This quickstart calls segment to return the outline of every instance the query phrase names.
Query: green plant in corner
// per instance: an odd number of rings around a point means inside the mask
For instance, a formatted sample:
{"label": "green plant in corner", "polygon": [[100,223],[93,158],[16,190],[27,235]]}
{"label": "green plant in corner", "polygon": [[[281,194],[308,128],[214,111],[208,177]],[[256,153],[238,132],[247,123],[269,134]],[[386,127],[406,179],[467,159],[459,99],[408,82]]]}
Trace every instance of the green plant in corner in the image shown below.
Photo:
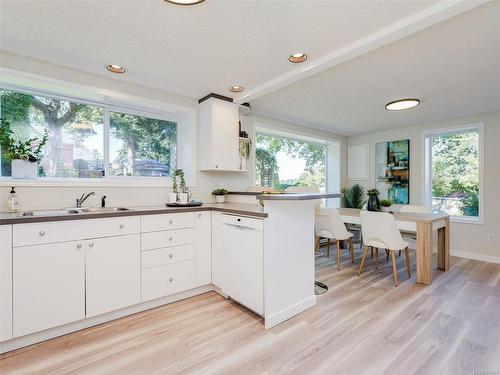
{"label": "green plant in corner", "polygon": [[212,195],[217,196],[223,196],[227,194],[229,192],[226,189],[222,188],[217,188],[219,189],[215,189],[212,191]]}
{"label": "green plant in corner", "polygon": [[349,187],[345,187],[341,190],[342,196],[342,203],[343,207],[350,208],[356,208],[361,209],[365,202],[365,192],[363,187],[358,184]]}

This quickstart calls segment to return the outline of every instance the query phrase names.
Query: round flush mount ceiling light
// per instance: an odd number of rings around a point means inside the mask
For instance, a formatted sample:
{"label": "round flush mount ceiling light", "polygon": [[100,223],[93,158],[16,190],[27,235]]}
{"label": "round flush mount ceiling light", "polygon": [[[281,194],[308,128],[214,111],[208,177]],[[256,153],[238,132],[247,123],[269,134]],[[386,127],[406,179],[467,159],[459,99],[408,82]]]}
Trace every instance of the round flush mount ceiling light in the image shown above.
{"label": "round flush mount ceiling light", "polygon": [[106,69],[111,72],[113,73],[122,74],[126,72],[126,68],[123,67],[119,65],[113,64],[108,64],[110,65],[106,65]]}
{"label": "round flush mount ceiling light", "polygon": [[409,109],[417,106],[421,103],[419,99],[415,99],[411,98],[413,99],[402,99],[390,102],[385,105],[385,109],[391,111],[396,111]]}
{"label": "round flush mount ceiling light", "polygon": [[291,55],[290,55],[288,59],[291,63],[300,63],[304,62],[307,58],[308,57],[306,53],[296,53]]}
{"label": "round flush mount ceiling light", "polygon": [[231,86],[229,89],[229,91],[235,93],[239,93],[243,91],[244,89],[243,87],[239,86]]}
{"label": "round flush mount ceiling light", "polygon": [[186,6],[199,4],[205,1],[206,0],[165,0],[166,2],[177,5],[181,5]]}

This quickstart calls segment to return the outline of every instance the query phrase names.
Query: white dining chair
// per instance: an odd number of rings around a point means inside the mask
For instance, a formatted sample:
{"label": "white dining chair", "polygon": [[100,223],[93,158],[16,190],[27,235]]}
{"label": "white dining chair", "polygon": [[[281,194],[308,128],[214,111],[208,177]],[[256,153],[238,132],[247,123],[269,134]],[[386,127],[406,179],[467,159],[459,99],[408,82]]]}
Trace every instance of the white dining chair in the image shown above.
{"label": "white dining chair", "polygon": [[390,253],[392,260],[392,265],[394,280],[394,285],[398,287],[398,279],[395,254],[396,251],[405,250],[407,274],[411,278],[410,269],[410,261],[408,245],[403,239],[396,222],[392,214],[380,212],[360,211],[360,219],[363,236],[363,244],[364,250],[358,272],[358,277],[361,274],[368,250],[368,248],[375,248],[375,264],[378,268],[378,248],[386,249]]}
{"label": "white dining chair", "polygon": [[328,241],[327,257],[329,257],[330,244],[330,240],[336,241],[337,245],[337,267],[340,271],[340,259],[341,241],[349,240],[349,249],[352,261],[354,264],[354,252],[352,238],[353,234],[347,230],[345,225],[336,208],[323,208],[321,211],[321,216],[316,218],[315,225],[315,230],[317,238],[326,238]]}

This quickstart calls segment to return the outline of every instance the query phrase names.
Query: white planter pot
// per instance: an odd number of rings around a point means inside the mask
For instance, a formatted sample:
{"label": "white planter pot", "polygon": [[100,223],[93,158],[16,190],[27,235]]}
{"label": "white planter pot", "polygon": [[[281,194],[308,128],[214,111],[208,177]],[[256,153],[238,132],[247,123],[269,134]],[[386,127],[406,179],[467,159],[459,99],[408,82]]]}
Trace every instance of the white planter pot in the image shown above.
{"label": "white planter pot", "polygon": [[180,204],[187,204],[188,202],[188,193],[179,193],[179,200]]}
{"label": "white planter pot", "polygon": [[169,193],[168,199],[168,203],[176,203],[177,201],[177,193]]}
{"label": "white planter pot", "polygon": [[241,158],[240,159],[240,170],[246,170],[247,164],[247,159],[243,157]]}
{"label": "white planter pot", "polygon": [[225,195],[217,195],[215,196],[216,202],[217,203],[224,203],[225,201]]}
{"label": "white planter pot", "polygon": [[14,159],[16,160],[11,160],[11,170],[12,178],[25,179],[32,179],[37,178],[38,174],[38,163],[26,161],[18,159]]}

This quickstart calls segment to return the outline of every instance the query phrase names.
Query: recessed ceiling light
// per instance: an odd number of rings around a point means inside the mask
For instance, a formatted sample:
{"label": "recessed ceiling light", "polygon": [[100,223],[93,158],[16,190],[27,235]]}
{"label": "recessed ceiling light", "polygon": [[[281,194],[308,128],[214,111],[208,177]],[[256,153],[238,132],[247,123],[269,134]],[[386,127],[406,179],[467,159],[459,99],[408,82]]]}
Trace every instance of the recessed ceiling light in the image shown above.
{"label": "recessed ceiling light", "polygon": [[199,4],[205,1],[206,0],[165,0],[166,2],[177,5],[194,5]]}
{"label": "recessed ceiling light", "polygon": [[393,101],[385,105],[386,110],[392,111],[396,111],[408,109],[418,106],[420,104],[420,100],[418,99],[401,99],[399,100]]}
{"label": "recessed ceiling light", "polygon": [[244,89],[243,87],[239,86],[231,86],[229,89],[230,92],[239,93],[243,91]]}
{"label": "recessed ceiling light", "polygon": [[106,68],[107,70],[113,73],[116,73],[121,74],[126,72],[126,68],[123,67],[119,65],[114,64],[110,64],[106,66]]}
{"label": "recessed ceiling light", "polygon": [[291,63],[300,63],[304,62],[307,58],[308,57],[306,53],[296,53],[291,55],[290,55],[288,59]]}

